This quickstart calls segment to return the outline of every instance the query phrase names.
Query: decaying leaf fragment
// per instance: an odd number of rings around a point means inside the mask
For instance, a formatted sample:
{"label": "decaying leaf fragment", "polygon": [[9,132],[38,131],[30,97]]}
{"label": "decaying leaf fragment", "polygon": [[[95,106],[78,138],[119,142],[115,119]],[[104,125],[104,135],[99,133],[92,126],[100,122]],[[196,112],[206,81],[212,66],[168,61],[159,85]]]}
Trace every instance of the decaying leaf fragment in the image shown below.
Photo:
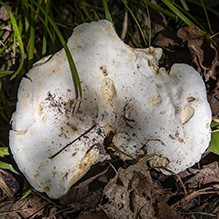
{"label": "decaying leaf fragment", "polygon": [[146,163],[147,161],[147,156],[138,163],[134,165],[130,166],[126,169],[120,168],[114,178],[110,180],[110,181],[106,186],[103,193],[104,197],[109,202],[103,204],[102,208],[111,219],[124,218],[140,218],[155,219],[155,215],[153,206],[152,187],[152,180]]}
{"label": "decaying leaf fragment", "polygon": [[216,80],[216,75],[219,74],[218,69],[219,64],[218,55],[217,51],[210,39],[203,33],[194,26],[188,26],[186,27],[182,27],[178,30],[177,35],[180,38],[185,42],[187,42],[188,46],[189,49],[193,56],[193,60],[197,66],[197,71],[201,73],[205,78],[206,83],[210,78]]}

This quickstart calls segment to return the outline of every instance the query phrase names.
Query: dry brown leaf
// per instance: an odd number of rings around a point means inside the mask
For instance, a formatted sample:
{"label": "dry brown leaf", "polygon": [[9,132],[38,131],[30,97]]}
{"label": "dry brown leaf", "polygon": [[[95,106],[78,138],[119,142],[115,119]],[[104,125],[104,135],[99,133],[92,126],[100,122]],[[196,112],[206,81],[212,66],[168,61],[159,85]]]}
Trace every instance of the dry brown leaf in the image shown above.
{"label": "dry brown leaf", "polygon": [[2,189],[3,193],[5,193],[9,198],[13,198],[13,195],[11,191],[3,179],[2,176],[1,171],[0,173],[0,188]]}
{"label": "dry brown leaf", "polygon": [[104,213],[103,211],[99,211],[95,212],[85,212],[77,219],[95,219],[93,218],[98,219],[108,219],[108,218]]}
{"label": "dry brown leaf", "polygon": [[[68,204],[75,205],[73,204],[77,203],[78,208],[81,204],[82,208],[95,207],[95,206],[98,202],[100,198],[103,188],[100,188],[100,190],[97,189],[93,191],[90,191],[89,186],[93,181],[98,179],[99,178],[103,177],[103,175],[107,172],[109,168],[106,168],[105,170],[101,172],[96,175],[91,177],[84,181],[80,183],[76,186],[73,186],[68,193],[60,199],[60,203],[63,205],[70,205]],[[92,202],[92,206],[91,204]]]}
{"label": "dry brown leaf", "polygon": [[[185,201],[185,205],[194,199],[201,195],[206,195],[215,194],[219,195],[219,193],[218,189],[219,185],[215,185],[210,187],[209,187],[197,190],[197,191],[192,192],[188,195],[187,196],[185,199],[182,199],[173,204],[171,207],[175,209],[179,209],[183,201],[184,203]],[[183,207],[185,207],[184,205]]]}
{"label": "dry brown leaf", "polygon": [[109,181],[105,188],[103,192],[104,198],[108,203],[103,203],[101,207],[110,219],[125,218],[139,218],[152,219],[154,218],[153,199],[151,190],[152,188],[152,180],[146,162],[148,158],[144,158],[138,163],[134,165],[130,166],[126,169],[120,168],[119,169],[115,177]]}
{"label": "dry brown leaf", "polygon": [[189,168],[189,172],[195,175],[188,180],[184,183],[190,188],[194,188],[197,187],[197,184],[201,184],[203,185],[211,183],[218,183],[219,181],[219,169],[218,162],[216,161],[212,163],[205,166],[204,165],[202,169],[197,169]]}
{"label": "dry brown leaf", "polygon": [[201,75],[205,77],[205,82],[209,81],[209,77],[216,81],[216,75],[219,73],[217,67],[219,64],[217,51],[216,49],[209,38],[195,27],[196,26],[189,26],[187,27],[182,27],[178,30],[177,35],[177,36],[183,40],[183,42],[187,42],[188,46],[189,49],[193,56],[194,60],[193,60],[196,64],[198,68],[197,70]]}
{"label": "dry brown leaf", "polygon": [[158,213],[156,214],[156,218],[159,219],[183,219],[183,217],[177,212],[167,204],[163,202],[159,202],[161,203],[158,203]]}
{"label": "dry brown leaf", "polygon": [[[25,198],[16,202],[15,203],[11,209],[11,213],[10,214],[9,213],[7,218],[9,219],[20,218],[18,217],[32,219],[42,215],[44,210],[44,208],[48,203],[39,197],[35,195],[36,196],[28,196]],[[19,214],[17,213],[18,211],[19,213]]]}

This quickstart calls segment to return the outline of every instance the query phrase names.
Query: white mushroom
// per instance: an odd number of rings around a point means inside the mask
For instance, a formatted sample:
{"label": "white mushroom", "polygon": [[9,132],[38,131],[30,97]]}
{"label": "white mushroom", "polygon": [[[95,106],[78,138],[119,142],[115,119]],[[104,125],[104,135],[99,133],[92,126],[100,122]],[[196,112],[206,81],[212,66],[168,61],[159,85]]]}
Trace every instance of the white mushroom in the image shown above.
{"label": "white mushroom", "polygon": [[158,61],[162,53],[162,49],[133,49],[122,42],[116,34],[111,23],[105,20],[95,22],[83,24],[74,29],[73,35],[69,38],[68,45],[73,56],[79,75],[83,92],[83,99],[79,112],[75,114],[72,113],[75,102],[75,95],[69,67],[64,50],[59,51],[50,59],[44,59],[36,64],[22,81],[19,87],[17,108],[13,120],[12,130],[10,132],[10,147],[16,162],[33,187],[42,192],[46,192],[51,198],[58,198],[65,194],[74,183],[88,170],[90,166],[99,161],[108,158],[103,149],[104,140],[109,133],[113,133],[112,146],[117,148],[122,158],[138,158],[144,150],[149,154],[155,156],[156,164],[161,157],[161,164],[165,164],[167,168],[177,173],[199,161],[202,154],[208,146],[210,139],[210,132],[211,112],[206,97],[206,89],[201,77],[193,68],[185,64],[174,64],[169,73],[163,69],[158,67]]}

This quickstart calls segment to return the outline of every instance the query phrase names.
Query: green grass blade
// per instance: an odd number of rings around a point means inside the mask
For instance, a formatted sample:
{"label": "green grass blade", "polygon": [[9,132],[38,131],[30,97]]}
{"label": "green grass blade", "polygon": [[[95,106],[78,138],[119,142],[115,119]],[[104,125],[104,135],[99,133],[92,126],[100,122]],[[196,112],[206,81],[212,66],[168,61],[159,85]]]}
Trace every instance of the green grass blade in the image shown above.
{"label": "green grass blade", "polygon": [[195,24],[191,21],[182,13],[168,0],[162,0],[162,2],[174,12],[181,20],[189,26],[195,26]]}
{"label": "green grass blade", "polygon": [[160,12],[165,15],[175,20],[176,19],[176,15],[173,13],[167,10],[162,7],[158,6],[160,5],[155,4],[148,0],[142,0],[140,1],[144,3],[144,1],[146,1],[148,6],[153,9]]}
{"label": "green grass blade", "polygon": [[[44,56],[46,54],[47,48],[47,36],[48,32],[46,31],[45,31],[44,32],[42,46],[42,55]],[[46,6],[46,13],[48,14],[50,9],[51,3],[50,5],[51,1],[49,0],[46,1],[48,2],[45,2]],[[45,29],[46,30],[46,26],[48,29],[48,19],[49,18],[45,17],[44,27]],[[52,37],[51,34],[50,37]]]}
{"label": "green grass blade", "polygon": [[2,70],[0,70],[0,78],[5,76],[6,75],[14,73],[14,71]]}
{"label": "green grass blade", "polygon": [[219,132],[215,132],[211,134],[211,139],[208,149],[214,153],[218,155],[219,155]]}
{"label": "green grass blade", "polygon": [[0,169],[5,169],[9,170],[18,175],[20,174],[14,169],[14,167],[12,165],[7,163],[3,162],[0,161]]}
{"label": "green grass blade", "polygon": [[22,196],[20,200],[21,200],[28,196],[33,190],[32,188],[26,179],[24,177],[24,184],[23,189]]}
{"label": "green grass blade", "polygon": [[3,157],[7,155],[11,155],[9,153],[9,148],[7,147],[0,147],[0,157]]}
{"label": "green grass blade", "polygon": [[[212,13],[219,17],[219,12],[215,10],[208,6],[205,6],[206,9]],[[193,0],[187,0],[187,1],[197,5],[201,7],[203,5],[199,2],[201,1]]]}
{"label": "green grass blade", "polygon": [[[208,149],[214,153],[218,155],[219,155],[219,132],[213,132],[211,135],[211,139]],[[211,124],[211,128],[213,129],[217,128],[218,125],[219,127],[219,122],[216,122],[212,120]],[[213,120],[215,118],[217,118],[213,116]]]}
{"label": "green grass blade", "polygon": [[193,16],[178,5],[175,6],[180,9],[182,11],[189,17],[193,20],[194,24],[195,25],[196,25],[198,29],[207,35],[207,32],[201,23],[196,20]]}
{"label": "green grass blade", "polygon": [[146,45],[148,45],[143,33],[142,29],[141,29],[140,25],[135,16],[132,12],[131,10],[125,2],[124,0],[121,0],[128,10],[132,16],[136,23],[138,27],[142,37],[145,44]]}
{"label": "green grass blade", "polygon": [[106,19],[112,23],[113,23],[113,22],[110,12],[109,13],[108,5],[106,0],[102,0],[103,5],[105,13]]}
{"label": "green grass blade", "polygon": [[92,20],[85,6],[83,0],[80,4],[83,10],[89,21],[90,23]]}
{"label": "green grass blade", "polygon": [[151,24],[151,19],[149,10],[148,5],[146,0],[144,0],[144,4],[145,4],[148,17],[149,21],[149,31],[148,44],[149,48],[151,44],[152,27]]}
{"label": "green grass blade", "polygon": [[34,22],[35,24],[34,19],[35,15],[33,11],[34,10],[30,10],[30,35],[29,44],[28,59],[28,65],[27,70],[29,71],[33,64],[34,52],[35,36],[35,31]]}
{"label": "green grass blade", "polygon": [[208,25],[210,32],[213,33],[212,28],[211,30],[211,25],[208,15],[205,5],[203,1],[204,0],[200,0],[201,2],[202,7],[204,11],[205,15]]}
{"label": "green grass blade", "polygon": [[134,37],[135,36],[131,34],[130,31],[127,31],[128,35],[133,39],[131,40],[134,40],[137,45],[141,48],[143,48],[143,47],[139,41]]}
{"label": "green grass blade", "polygon": [[80,81],[77,70],[75,64],[73,60],[73,58],[68,48],[63,36],[62,35],[60,31],[54,22],[51,18],[41,6],[36,2],[32,0],[31,1],[32,3],[36,5],[48,20],[50,24],[51,24],[53,28],[60,40],[66,53],[66,57],[67,56],[71,71],[71,73],[74,85],[76,97],[78,99],[80,95],[80,98],[82,98],[82,91]]}
{"label": "green grass blade", "polygon": [[17,22],[12,12],[8,6],[4,3],[1,1],[0,0],[0,4],[4,6],[8,13],[13,27],[14,28],[14,32],[16,37],[16,39],[18,43],[21,55],[21,58],[19,66],[15,73],[14,73],[10,79],[11,80],[16,77],[18,73],[19,73],[23,66],[24,60],[24,48],[20,33],[17,25]]}
{"label": "green grass blade", "polygon": [[181,3],[185,11],[189,11],[188,5],[187,4],[185,0],[180,0]]}
{"label": "green grass blade", "polygon": [[[55,40],[55,38],[51,32],[48,26],[48,22],[47,24],[42,17],[38,14],[37,13],[37,12],[30,4],[29,7],[34,13],[38,15],[38,17],[44,25],[44,26],[46,29],[51,39],[53,44],[54,44]],[[45,21],[47,19],[45,16]]]}
{"label": "green grass blade", "polygon": [[4,107],[4,109],[6,113],[8,118],[11,118],[11,112],[9,108],[9,106],[5,95],[2,85],[1,87],[0,94],[0,98]]}

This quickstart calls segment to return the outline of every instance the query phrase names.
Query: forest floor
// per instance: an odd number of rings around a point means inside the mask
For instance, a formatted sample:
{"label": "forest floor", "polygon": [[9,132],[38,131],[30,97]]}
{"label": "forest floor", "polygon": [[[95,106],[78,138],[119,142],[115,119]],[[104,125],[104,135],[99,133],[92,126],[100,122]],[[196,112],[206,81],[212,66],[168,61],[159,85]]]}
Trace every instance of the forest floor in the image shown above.
{"label": "forest floor", "polygon": [[[140,168],[138,164],[131,165],[120,160],[116,160],[102,164],[97,164],[78,182],[72,187],[68,194],[59,200],[53,200],[44,194],[39,193],[34,190],[29,195],[21,200],[24,181],[22,176],[14,174],[7,170],[0,169],[0,219],[12,219],[16,218],[23,219],[43,218],[54,219],[75,218],[82,219],[95,218],[108,219],[114,210],[123,212],[122,209],[128,212],[142,211],[137,218],[177,219],[186,218],[203,218],[201,219],[219,218],[219,156],[207,150],[203,155],[199,163],[176,175],[166,176],[156,169],[150,168],[146,168],[145,172]],[[194,66],[201,75],[206,85],[208,98],[212,111],[212,115],[219,118],[219,63],[218,58],[219,38],[215,41],[216,45],[213,45],[210,39],[193,27],[182,27],[177,30],[172,29],[166,25],[162,27],[156,19],[153,20],[153,29],[160,29],[154,34],[152,46],[163,48],[164,53],[159,64],[169,69],[175,63],[186,63]],[[10,123],[1,128],[0,137],[1,141],[8,145],[8,133],[10,129]],[[131,191],[126,186],[126,180],[129,176],[128,172],[135,183]],[[109,202],[109,192],[116,191],[114,198],[114,202]],[[132,218],[132,215],[128,215],[120,218]],[[137,47],[130,41],[128,44],[133,47]],[[6,157],[0,160],[13,159]],[[135,38],[140,32],[136,31]],[[121,197],[125,194],[128,198]],[[136,171],[139,173],[135,176]],[[16,106],[12,106],[14,110]]]}

